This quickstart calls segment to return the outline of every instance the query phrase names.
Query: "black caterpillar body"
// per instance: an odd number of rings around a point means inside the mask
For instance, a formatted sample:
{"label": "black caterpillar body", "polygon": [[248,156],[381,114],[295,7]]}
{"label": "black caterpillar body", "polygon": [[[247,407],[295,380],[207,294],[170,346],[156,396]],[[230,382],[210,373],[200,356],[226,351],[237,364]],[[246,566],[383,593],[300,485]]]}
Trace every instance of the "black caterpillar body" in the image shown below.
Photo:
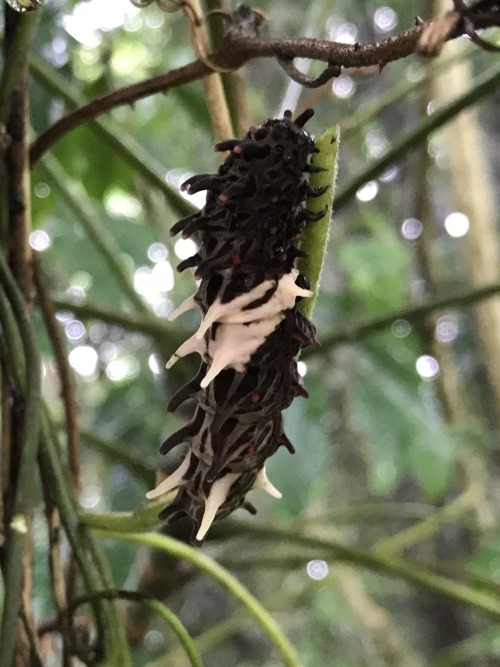
{"label": "black caterpillar body", "polygon": [[276,497],[282,496],[266,478],[265,461],[283,444],[292,454],[295,450],[283,431],[282,411],[297,396],[307,396],[297,369],[296,357],[302,346],[315,343],[315,327],[297,310],[297,300],[311,295],[308,282],[293,266],[301,253],[296,244],[306,223],[323,217],[305,210],[305,198],[323,193],[310,187],[306,174],[316,169],[308,163],[310,154],[317,151],[312,138],[301,128],[314,113],[310,108],[293,121],[291,112],[285,112],[283,120],[270,119],[260,126],[251,128],[242,140],[231,139],[217,144],[215,150],[231,152],[216,174],[194,176],[182,185],[189,194],[207,189],[207,202],[202,210],[179,221],[172,228],[172,236],[182,231],[184,239],[197,231],[201,247],[197,254],[179,264],[178,271],[195,266],[195,277],[201,280],[197,292],[169,316],[170,320],[197,305],[204,314],[199,330],[179,348],[167,364],[167,369],[180,357],[195,351],[202,356],[202,364],[195,378],[177,392],[167,407],[173,412],[186,399],[195,398],[197,405],[192,420],[168,438],[159,451],[164,454],[181,443],[188,442],[188,450],[180,467],[147,496],[153,498],[179,487],[175,500],[159,514],[162,520],[173,521],[187,515],[194,523],[193,542],[200,544],[213,520],[224,517],[240,506],[255,514],[255,508],[244,498],[251,488],[263,488]]}

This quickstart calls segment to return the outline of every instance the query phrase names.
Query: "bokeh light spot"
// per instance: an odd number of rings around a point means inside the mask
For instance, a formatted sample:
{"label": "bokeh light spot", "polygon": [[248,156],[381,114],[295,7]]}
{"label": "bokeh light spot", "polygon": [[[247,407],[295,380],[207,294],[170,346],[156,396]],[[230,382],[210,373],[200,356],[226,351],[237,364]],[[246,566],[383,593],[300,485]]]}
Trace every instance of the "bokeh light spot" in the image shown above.
{"label": "bokeh light spot", "polygon": [[306,568],[308,576],[312,579],[317,580],[322,580],[327,576],[329,572],[329,568],[327,563],[323,560],[316,559],[308,562]]}
{"label": "bokeh light spot", "polygon": [[464,236],[469,231],[470,223],[468,217],[464,213],[458,212],[452,212],[445,218],[444,225],[446,230],[449,235],[455,238],[459,238]]}
{"label": "bokeh light spot", "polygon": [[74,348],[69,354],[69,363],[76,372],[84,378],[88,378],[92,377],[96,370],[98,359],[98,355],[94,348],[84,345]]}
{"label": "bokeh light spot", "polygon": [[376,181],[369,181],[359,188],[356,194],[357,199],[362,202],[368,202],[372,200],[378,195],[379,187]]}
{"label": "bokeh light spot", "polygon": [[430,355],[422,355],[417,359],[416,364],[416,369],[421,378],[425,380],[433,380],[438,376],[440,369],[438,361]]}
{"label": "bokeh light spot", "polygon": [[398,18],[396,12],[390,7],[384,6],[377,9],[374,13],[373,21],[374,25],[378,32],[384,33],[392,30],[396,27],[398,22]]}
{"label": "bokeh light spot", "polygon": [[351,97],[354,94],[356,87],[354,80],[350,77],[346,75],[342,75],[334,79],[332,86],[333,93],[339,98],[344,99]]}
{"label": "bokeh light spot", "polygon": [[441,316],[436,324],[435,335],[436,339],[443,343],[450,343],[454,341],[458,335],[458,324],[455,318],[448,316]]}
{"label": "bokeh light spot", "polygon": [[197,246],[195,242],[190,239],[179,239],[174,246],[174,250],[177,257],[182,260],[189,258],[197,252]]}
{"label": "bokeh light spot", "polygon": [[30,234],[29,239],[29,243],[31,247],[35,250],[39,252],[43,252],[49,248],[52,242],[50,236],[43,230],[35,230]]}
{"label": "bokeh light spot", "polygon": [[418,219],[414,218],[407,218],[403,223],[401,227],[401,233],[404,238],[408,240],[413,241],[419,238],[421,234],[423,229],[422,224]]}

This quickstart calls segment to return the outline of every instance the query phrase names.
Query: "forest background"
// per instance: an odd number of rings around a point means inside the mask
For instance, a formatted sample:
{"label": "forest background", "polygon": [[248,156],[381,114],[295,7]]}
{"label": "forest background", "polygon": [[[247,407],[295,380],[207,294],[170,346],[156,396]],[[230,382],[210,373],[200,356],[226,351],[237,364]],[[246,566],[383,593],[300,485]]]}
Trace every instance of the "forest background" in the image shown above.
{"label": "forest background", "polygon": [[[231,7],[215,0],[176,7],[174,2],[133,4],[127,0],[48,1],[34,12],[19,15],[5,4],[4,67],[0,88],[2,139],[0,300],[2,380],[1,519],[2,611],[0,666],[22,665],[131,664],[151,667],[276,665],[486,667],[500,664],[500,534],[499,530],[500,318],[499,207],[500,155],[500,58],[472,35],[448,42],[436,59],[411,54],[416,49],[438,52],[447,31],[430,47],[413,42],[402,57],[349,68],[314,89],[291,80],[274,58],[251,59],[231,73],[222,61],[208,59],[207,39],[220,44],[223,21],[216,13],[198,26],[194,17]],[[164,539],[152,537],[158,506],[145,506],[145,492],[154,486],[157,466],[171,471],[178,457],[159,461],[157,447],[186,417],[167,414],[166,404],[177,388],[194,374],[196,362],[189,358],[166,373],[163,366],[196,319],[168,325],[165,315],[194,289],[192,275],[175,275],[175,264],[192,253],[193,242],[169,238],[169,227],[203,200],[181,194],[179,186],[189,174],[215,171],[219,161],[211,146],[231,124],[236,137],[269,117],[311,106],[316,110],[308,129],[316,135],[339,123],[341,147],[330,241],[313,319],[321,345],[302,354],[301,369],[310,398],[296,400],[286,414],[286,430],[298,452],[279,451],[269,463],[268,475],[284,495],[280,502],[254,491],[257,518],[238,513],[213,527],[200,555],[185,545],[183,531],[168,530]],[[259,5],[267,18],[262,35],[320,38],[348,44],[378,42],[449,10],[464,11],[462,3],[442,0],[335,1],[276,0]],[[126,97],[133,84],[197,61],[198,80],[171,87],[167,94]],[[324,64],[305,59],[294,64],[311,78],[320,75]],[[107,113],[84,102],[103,96],[111,101]],[[57,122],[79,106],[85,110],[66,124]],[[481,35],[499,45],[498,28]],[[498,16],[498,3],[481,3]]]}

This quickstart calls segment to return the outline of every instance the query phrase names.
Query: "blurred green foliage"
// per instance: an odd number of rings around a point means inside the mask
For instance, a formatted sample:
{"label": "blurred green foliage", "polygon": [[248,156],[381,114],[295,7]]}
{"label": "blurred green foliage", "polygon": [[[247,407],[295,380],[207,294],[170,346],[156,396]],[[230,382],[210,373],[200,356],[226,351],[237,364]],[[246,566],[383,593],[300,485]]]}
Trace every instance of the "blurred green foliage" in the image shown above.
{"label": "blurred green foliage", "polygon": [[[281,450],[269,464],[269,476],[284,495],[280,502],[253,493],[258,518],[234,517],[205,547],[219,559],[237,554],[248,565],[234,571],[272,612],[295,643],[305,666],[353,667],[403,664],[381,652],[376,628],[370,628],[341,584],[342,570],[333,561],[325,578],[315,579],[305,567],[314,559],[312,549],[252,539],[250,522],[292,527],[303,535],[312,530],[365,549],[418,521],[411,508],[424,519],[463,491],[468,481],[466,461],[478,457],[485,506],[473,507],[413,548],[409,556],[445,569],[455,560],[488,579],[481,586],[498,597],[500,546],[498,535],[498,424],[492,423],[484,367],[499,360],[482,358],[471,309],[447,312],[452,332],[446,341],[465,401],[476,407],[458,423],[447,421],[432,365],[418,372],[417,360],[432,353],[437,329],[397,322],[389,330],[337,348],[319,347],[306,359],[309,400],[297,399],[285,415],[286,431],[298,451],[294,457]],[[88,316],[80,319],[68,309],[59,313],[69,357],[77,378],[77,395],[82,427],[102,439],[118,442],[150,471],[156,465],[174,467],[178,455],[156,461],[158,446],[189,415],[189,408],[174,416],[165,411],[169,398],[192,374],[195,362],[188,358],[165,374],[164,362],[176,348],[172,338],[158,339],[92,318],[92,304],[149,320],[163,317],[194,289],[192,276],[172,274],[183,245],[168,236],[169,227],[182,215],[140,168],[87,124],[67,135],[50,150],[65,173],[65,184],[77,183],[82,191],[71,208],[42,162],[33,171],[33,228],[49,235],[36,241],[53,298],[89,305]],[[417,150],[429,155],[426,170],[416,169],[414,153],[408,154],[334,216],[321,293],[314,315],[319,341],[330,332],[407,306],[452,288],[472,289],[461,240],[448,235],[442,222],[454,210],[445,158],[432,137]],[[183,13],[165,13],[155,4],[139,10],[126,0],[45,3],[31,58],[40,60],[86,100],[193,60]],[[428,90],[422,82],[429,64],[413,57],[389,64],[381,74],[350,71],[314,95],[290,82],[273,60],[252,61],[242,70],[247,121],[256,124],[288,107],[314,105],[316,113],[309,130],[318,135],[335,123],[346,129],[340,155],[339,190],[419,121]],[[391,618],[391,630],[405,648],[408,665],[487,667],[500,654],[491,620],[478,612],[456,610],[451,600],[438,611],[431,593],[359,570],[366,593]],[[163,171],[167,183],[176,191],[185,174],[216,171],[210,120],[200,81],[106,113],[106,119],[120,138],[132,138]],[[268,18],[266,31],[275,36],[308,36],[365,42],[380,39],[411,26],[426,2],[316,1],[306,8],[300,0],[261,2]],[[200,641],[206,666],[273,667],[280,664],[264,639],[241,614],[227,633],[203,645],[203,633],[236,614],[235,604],[200,576],[179,585],[166,584],[163,596]],[[84,437],[81,506],[90,511],[132,511],[143,502],[147,487],[132,467]],[[403,222],[418,216],[415,194],[424,179],[433,186],[430,197],[437,222],[432,247],[449,282],[430,286],[418,249],[422,236],[404,237]],[[175,637],[155,618],[134,653],[135,665],[181,665]],[[139,311],[82,224],[81,208],[88,210],[103,235],[109,236],[146,306]],[[37,136],[71,107],[34,71],[31,82],[33,136]],[[35,615],[40,622],[54,611],[45,557],[47,546],[42,510],[35,518]],[[135,546],[107,541],[106,553],[117,587],[134,587],[144,569]],[[34,320],[43,357],[44,391],[53,415],[63,431],[57,373],[41,322]],[[484,130],[489,139],[494,182],[499,176],[498,90],[484,103]],[[497,56],[471,48],[464,53],[475,73],[485,69]],[[449,642],[438,643],[433,628],[446,612],[453,616]],[[387,92],[389,102],[367,119],[367,111]],[[195,326],[194,316],[184,316],[180,323],[188,330]],[[360,512],[344,522],[340,516],[354,507]],[[249,527],[249,539],[241,538],[241,525]],[[368,508],[382,508],[375,520]]]}

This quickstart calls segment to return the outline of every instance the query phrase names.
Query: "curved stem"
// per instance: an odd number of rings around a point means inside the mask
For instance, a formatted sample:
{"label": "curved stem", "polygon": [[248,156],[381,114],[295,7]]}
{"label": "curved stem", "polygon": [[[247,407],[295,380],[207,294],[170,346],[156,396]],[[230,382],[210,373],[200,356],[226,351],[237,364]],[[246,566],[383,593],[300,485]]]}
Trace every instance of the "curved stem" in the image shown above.
{"label": "curved stem", "polygon": [[203,663],[200,655],[191,637],[183,624],[177,615],[173,612],[166,605],[155,599],[147,597],[135,591],[119,590],[111,590],[107,591],[101,591],[80,597],[75,600],[72,606],[72,611],[79,605],[99,599],[113,600],[117,599],[121,599],[146,605],[154,612],[163,617],[173,631],[177,636],[191,663],[192,667],[203,667]]}
{"label": "curved stem", "polygon": [[34,281],[37,292],[37,300],[40,306],[45,326],[53,351],[60,383],[60,394],[64,407],[66,422],[66,433],[69,470],[76,493],[81,489],[80,468],[80,438],[78,412],[73,374],[69,365],[67,352],[58,322],[55,313],[54,305],[48,293],[39,255],[34,252],[33,259],[33,273]]}
{"label": "curved stem", "polygon": [[129,301],[139,312],[148,317],[152,317],[152,313],[146,303],[134,288],[128,266],[123,260],[120,249],[114,238],[103,225],[99,223],[100,216],[93,208],[86,195],[76,182],[69,180],[67,175],[57,160],[51,156],[45,156],[43,166],[49,177],[56,187],[68,207],[74,212],[85,231],[115,277],[117,282]]}
{"label": "curved stem", "polygon": [[[434,572],[424,565],[391,556],[385,556],[345,546],[331,539],[314,537],[295,530],[276,526],[263,526],[251,523],[239,526],[240,532],[233,530],[233,535],[244,535],[251,539],[255,538],[271,540],[311,548],[334,560],[351,564],[377,572],[400,578],[412,584],[437,592],[481,610],[500,619],[500,601],[497,596]],[[149,533],[130,533],[126,530],[135,530],[139,531],[153,527],[157,522],[156,515],[157,507],[148,505],[139,512],[133,514],[124,512],[101,514],[86,513],[83,517],[83,522],[103,536],[134,541],[152,546],[157,546],[155,538],[167,540],[162,547],[172,555],[186,559],[198,566],[192,557],[192,553],[202,558],[203,554],[172,539]]]}
{"label": "curved stem", "polygon": [[209,67],[199,59],[187,65],[117,90],[94,99],[59,119],[39,136],[32,145],[30,153],[32,164],[36,163],[56,142],[75,128],[115,107],[132,104],[136,101],[153,94],[167,91],[173,87],[199,79],[210,73]]}
{"label": "curved stem", "polygon": [[416,147],[428,136],[451,120],[466,108],[475,104],[496,88],[500,81],[500,67],[495,65],[482,74],[478,76],[472,88],[451,103],[438,110],[419,124],[408,134],[395,140],[390,149],[383,154],[363,172],[352,180],[347,186],[340,190],[335,200],[335,211],[339,210],[353,198],[359,188],[367,182],[376,178],[386,169],[399,160],[407,155],[408,151]]}
{"label": "curved stem", "polygon": [[421,563],[411,562],[401,558],[389,557],[384,557],[374,553],[362,551],[342,545],[332,539],[309,536],[290,529],[273,526],[266,527],[250,523],[240,529],[251,538],[269,539],[275,541],[313,547],[316,551],[320,550],[334,560],[352,564],[377,572],[398,577],[411,583],[441,594],[474,607],[494,616],[500,618],[500,600],[497,596],[442,575],[434,573]]}
{"label": "curved stem", "polygon": [[177,326],[160,318],[153,318],[130,315],[124,311],[107,308],[89,301],[80,304],[58,298],[53,298],[54,305],[58,311],[70,311],[80,318],[85,319],[95,319],[108,324],[119,326],[128,331],[139,332],[149,335],[159,343],[162,343],[172,349],[176,349],[189,336],[188,332]]}
{"label": "curved stem", "polygon": [[248,590],[232,575],[214,561],[199,551],[170,537],[149,533],[124,533],[104,530],[100,530],[96,533],[102,537],[127,541],[163,550],[170,555],[189,561],[198,568],[208,574],[219,583],[232,595],[241,602],[257,621],[267,634],[280,653],[287,667],[301,667],[296,651],[268,613]]}
{"label": "curved stem", "polygon": [[[250,60],[263,57],[308,58],[319,60],[343,67],[356,67],[380,66],[413,54],[418,46],[419,39],[433,21],[428,21],[378,43],[366,44],[345,44],[313,38],[262,38],[258,36],[240,36],[236,38],[226,35],[217,51],[204,60],[198,59],[184,66],[101,96],[61,118],[38,137],[32,148],[32,158],[34,162],[62,137],[80,125],[115,107],[133,103],[142,98],[207,76],[213,71],[206,63],[210,62],[220,69],[237,69]],[[476,14],[473,6],[468,9],[468,18],[472,23],[475,30],[500,25],[500,13],[497,9],[487,13],[478,9]],[[445,39],[452,39],[460,36],[463,25],[459,25]]]}
{"label": "curved stem", "polygon": [[435,299],[427,303],[392,312],[388,314],[346,327],[344,329],[322,339],[321,347],[305,348],[301,354],[305,358],[313,355],[322,354],[328,350],[343,344],[353,343],[389,328],[397,320],[402,319],[412,323],[418,322],[434,312],[443,309],[467,306],[492,297],[500,293],[500,284],[494,284]]}
{"label": "curved stem", "polygon": [[[173,210],[181,217],[188,215],[196,211],[195,207],[179,194],[165,179],[165,167],[152,155],[131,135],[121,126],[116,126],[112,119],[99,118],[89,121],[92,127],[100,138],[104,141],[133,168],[137,170],[148,182],[160,190]],[[32,55],[29,60],[31,73],[53,94],[62,98],[70,107],[76,107],[84,105],[86,101],[76,88],[42,59]],[[37,163],[44,150],[39,151],[43,144],[42,139],[47,133],[43,133],[31,146],[30,155],[30,160],[32,168]]]}
{"label": "curved stem", "polygon": [[[54,503],[58,508],[67,537],[79,566],[86,589],[92,593],[105,589],[112,588],[112,583],[102,564],[102,558],[87,527],[81,523],[76,506],[76,501],[66,480],[59,450],[47,415],[43,413],[41,445],[39,459],[40,468]],[[122,622],[115,605],[111,603],[100,603],[95,600],[93,605],[98,631],[98,641],[97,650],[105,651],[110,665],[118,664],[129,667],[130,657]]]}
{"label": "curved stem", "polygon": [[36,454],[38,446],[40,394],[40,362],[37,347],[33,336],[30,318],[23,298],[12,276],[3,253],[0,251],[0,282],[10,303],[20,334],[25,359],[24,400],[24,441],[20,459],[20,463],[11,522],[8,531],[7,542],[9,546],[6,561],[4,579],[5,590],[0,635],[0,667],[12,667],[15,647],[17,617],[21,602],[23,568],[19,566],[23,559],[26,546],[27,522],[32,502],[31,490],[35,471]]}

